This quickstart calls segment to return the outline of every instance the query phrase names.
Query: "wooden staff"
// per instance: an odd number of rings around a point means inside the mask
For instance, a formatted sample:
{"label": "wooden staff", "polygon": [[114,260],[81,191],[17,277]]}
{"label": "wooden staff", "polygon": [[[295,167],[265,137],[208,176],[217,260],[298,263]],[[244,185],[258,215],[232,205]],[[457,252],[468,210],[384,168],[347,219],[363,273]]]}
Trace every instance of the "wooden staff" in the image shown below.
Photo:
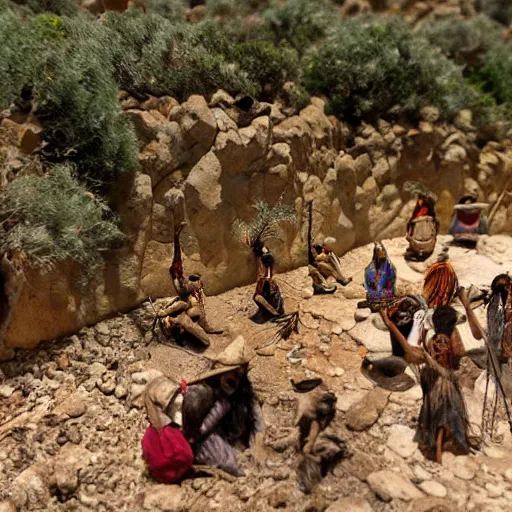
{"label": "wooden staff", "polygon": [[512,182],[512,174],[507,181],[503,189],[493,207],[490,213],[488,219],[488,221],[489,229],[491,224],[492,220],[496,214],[505,196],[506,195],[510,195],[510,192],[508,190],[509,187]]}

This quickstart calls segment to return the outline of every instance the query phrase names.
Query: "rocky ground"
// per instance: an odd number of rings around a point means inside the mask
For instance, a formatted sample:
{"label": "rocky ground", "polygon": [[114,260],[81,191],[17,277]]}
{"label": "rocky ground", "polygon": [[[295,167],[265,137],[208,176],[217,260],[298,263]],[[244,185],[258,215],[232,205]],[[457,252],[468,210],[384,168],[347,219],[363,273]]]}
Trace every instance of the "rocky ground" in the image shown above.
{"label": "rocky ground", "polygon": [[[0,512],[20,510],[75,511],[204,510],[247,511],[251,510],[328,511],[494,511],[512,510],[512,472],[507,461],[512,453],[512,438],[504,421],[498,422],[494,439],[476,453],[462,458],[445,453],[442,466],[425,460],[413,440],[421,402],[421,391],[418,385],[404,393],[392,393],[376,388],[359,373],[361,345],[377,355],[389,351],[389,338],[378,321],[366,311],[356,309],[356,303],[365,295],[362,286],[363,269],[370,259],[371,247],[367,246],[348,253],[343,260],[345,270],[355,280],[333,296],[310,297],[306,268],[278,276],[289,310],[301,310],[300,335],[293,335],[291,347],[279,347],[271,356],[254,356],[250,375],[264,409],[267,459],[263,465],[256,465],[249,451],[239,456],[247,476],[233,481],[217,476],[184,481],[181,487],[156,484],[149,476],[141,455],[141,439],[148,422],[139,401],[145,382],[160,371],[175,378],[189,378],[204,370],[210,363],[190,346],[188,353],[158,339],[151,332],[153,316],[151,304],[84,329],[69,338],[41,345],[36,351],[18,351],[16,359],[0,366]],[[351,456],[340,463],[308,497],[296,487],[296,451],[288,436],[294,433],[293,421],[296,399],[289,380],[319,374],[337,395],[337,415],[331,428],[347,442]],[[207,311],[213,323],[224,324],[227,333],[215,337],[211,346],[203,355],[212,356],[226,346],[236,333],[243,333],[250,347],[255,348],[268,338],[268,329],[249,320],[256,309],[251,299],[252,287],[243,287],[207,299]],[[512,240],[507,237],[483,238],[477,250],[451,249],[450,254],[462,284],[489,285],[494,276],[512,265]],[[398,269],[400,292],[418,291],[425,264],[408,264],[402,259],[404,240],[388,241],[387,248]],[[484,382],[476,368],[466,365],[465,395],[474,431],[479,432]],[[297,345],[292,357],[288,355],[292,345]]]}

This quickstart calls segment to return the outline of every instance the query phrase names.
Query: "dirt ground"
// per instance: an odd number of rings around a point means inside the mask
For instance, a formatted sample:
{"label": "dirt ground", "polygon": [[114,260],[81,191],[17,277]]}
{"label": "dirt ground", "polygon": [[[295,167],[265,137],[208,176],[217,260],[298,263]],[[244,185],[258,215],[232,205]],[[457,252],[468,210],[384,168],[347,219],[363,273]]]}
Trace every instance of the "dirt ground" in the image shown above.
{"label": "dirt ground", "polygon": [[[192,343],[183,350],[151,333],[153,311],[150,304],[87,328],[68,338],[44,344],[34,351],[18,352],[14,361],[0,365],[0,512],[18,510],[78,511],[95,510],[167,510],[198,512],[206,510],[245,511],[253,510],[322,511],[477,511],[512,510],[512,471],[506,463],[512,453],[512,437],[502,416],[497,423],[494,439],[473,455],[458,457],[445,453],[442,466],[424,459],[413,440],[422,399],[419,384],[404,393],[392,393],[378,389],[360,373],[362,345],[374,355],[385,355],[390,351],[389,336],[370,315],[360,312],[356,322],[357,302],[364,298],[363,272],[371,257],[371,245],[349,252],[342,261],[346,274],[353,277],[352,283],[331,296],[310,296],[310,282],[305,268],[277,276],[289,311],[300,311],[300,332],[277,346],[274,355],[260,356],[252,352],[271,338],[273,328],[250,320],[257,309],[252,300],[253,286],[238,288],[218,296],[207,298],[206,309],[211,323],[225,329],[224,334],[212,336],[211,346],[202,353]],[[148,423],[139,398],[146,382],[159,372],[176,379],[189,379],[207,369],[211,362],[202,356],[213,357],[241,333],[253,355],[249,375],[262,406],[266,427],[265,439],[266,461],[257,465],[250,450],[240,454],[240,463],[247,476],[235,479],[218,476],[188,479],[179,486],[164,486],[152,480],[142,459],[141,440]],[[296,480],[297,458],[294,419],[297,396],[289,380],[320,376],[337,397],[337,414],[330,429],[347,443],[349,453],[308,496],[299,491]],[[453,249],[449,252],[462,285],[488,286],[494,276],[512,265],[512,244],[507,237],[490,237],[477,250]],[[408,264],[403,260],[404,240],[395,240],[385,243],[399,273],[399,292],[419,293],[425,264]],[[477,368],[468,364],[464,392],[473,429],[480,428],[484,379]]]}

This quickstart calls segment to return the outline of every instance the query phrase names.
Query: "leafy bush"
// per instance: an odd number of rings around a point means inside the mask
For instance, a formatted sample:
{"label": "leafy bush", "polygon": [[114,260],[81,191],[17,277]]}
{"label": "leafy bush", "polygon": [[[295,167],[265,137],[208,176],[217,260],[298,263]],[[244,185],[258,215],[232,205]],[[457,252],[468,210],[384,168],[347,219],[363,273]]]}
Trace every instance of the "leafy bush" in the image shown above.
{"label": "leafy bush", "polygon": [[124,236],[117,226],[115,219],[105,203],[91,194],[76,178],[68,166],[56,166],[45,177],[22,177],[12,181],[0,199],[0,220],[4,221],[0,226],[0,254],[20,250],[24,251],[35,265],[50,269],[56,262],[71,261],[78,263],[84,271],[84,277],[91,277],[93,273],[102,263],[101,253],[118,246],[123,242]]}
{"label": "leafy bush", "polygon": [[78,13],[79,11],[80,0],[12,0],[13,3],[19,5],[26,7],[36,14],[45,13],[45,12],[52,13],[59,15],[72,16]]}
{"label": "leafy bush", "polygon": [[284,3],[275,3],[263,13],[263,17],[267,22],[277,41],[285,41],[302,53],[315,42],[325,37],[328,29],[338,17],[338,13],[330,0],[318,0],[314,2],[307,0],[289,0]]}
{"label": "leafy bush", "polygon": [[176,22],[185,21],[185,13],[187,6],[187,2],[184,0],[146,0],[145,2],[146,12],[150,14],[156,14],[164,17]]}
{"label": "leafy bush", "polygon": [[444,55],[460,64],[471,68],[479,66],[485,60],[485,54],[491,46],[501,39],[501,31],[498,25],[486,16],[479,16],[471,19],[448,19],[431,22],[422,26],[419,33],[427,39],[431,45],[438,47]]}
{"label": "leafy bush", "polygon": [[0,108],[5,108],[20,98],[20,94],[23,89],[30,88],[42,73],[44,62],[49,55],[53,53],[56,45],[63,37],[62,23],[59,17],[47,15],[29,18],[25,22],[11,10],[6,8],[0,15],[0,84]]}
{"label": "leafy bush", "polygon": [[313,94],[323,94],[329,97],[328,108],[331,113],[354,120],[393,114],[414,114],[426,105],[436,105],[443,116],[449,116],[470,103],[475,93],[464,83],[461,70],[438,51],[430,46],[427,41],[414,33],[408,25],[395,18],[358,17],[343,21],[321,47],[310,56],[304,74],[306,88]]}
{"label": "leafy bush", "polygon": [[262,99],[268,101],[272,101],[280,94],[284,82],[297,80],[299,72],[299,62],[297,52],[292,49],[284,47],[276,47],[273,43],[266,41],[250,41],[236,46],[235,51],[235,58],[238,64],[252,82],[256,83],[258,88],[258,96]]}
{"label": "leafy bush", "polygon": [[510,86],[512,82],[512,43],[502,42],[494,45],[487,53],[485,61],[481,67],[473,71],[468,79],[479,88],[482,92],[491,96],[502,109],[505,115],[510,118],[512,114],[512,90]]}
{"label": "leafy bush", "polygon": [[41,120],[45,129],[44,138],[48,145],[45,149],[47,158],[54,162],[69,161],[76,163],[81,177],[100,184],[110,182],[118,172],[134,170],[137,164],[136,158],[137,144],[132,126],[122,117],[118,100],[118,90],[113,77],[114,71],[110,46],[111,42],[108,32],[100,25],[81,18],[65,20],[66,43],[46,59],[44,71],[34,88],[37,109],[36,114]]}
{"label": "leafy bush", "polygon": [[29,18],[25,21],[19,18],[9,9],[0,16],[0,81],[3,85],[0,92],[0,106],[5,107],[14,102],[32,99],[36,115],[42,122],[44,128],[45,156],[50,162],[70,161],[76,163],[79,175],[93,184],[109,183],[118,172],[135,169],[137,147],[133,128],[121,115],[113,66],[110,34],[105,28],[85,17],[63,18],[52,15],[43,15]]}
{"label": "leafy bush", "polygon": [[114,57],[116,68],[115,76],[119,86],[137,96],[142,96],[149,93],[155,95],[169,94],[181,100],[193,94],[211,95],[216,89],[223,88],[231,93],[244,92],[252,94],[256,92],[256,88],[229,58],[232,51],[229,41],[218,31],[213,23],[209,22],[193,26],[175,25],[158,16],[149,16],[134,11],[121,14],[110,14],[107,19],[107,27],[114,32],[116,40],[116,51]]}
{"label": "leafy bush", "polygon": [[289,105],[299,111],[306,107],[310,101],[310,96],[306,90],[303,86],[293,83],[288,87],[286,87],[285,96]]}

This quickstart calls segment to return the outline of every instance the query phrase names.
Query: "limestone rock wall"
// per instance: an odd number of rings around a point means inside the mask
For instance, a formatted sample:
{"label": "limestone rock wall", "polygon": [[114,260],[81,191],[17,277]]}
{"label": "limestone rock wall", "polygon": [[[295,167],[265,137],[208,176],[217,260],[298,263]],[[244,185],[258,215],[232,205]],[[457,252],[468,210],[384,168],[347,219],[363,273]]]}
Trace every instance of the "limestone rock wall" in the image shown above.
{"label": "limestone rock wall", "polygon": [[[378,239],[402,236],[415,201],[403,186],[407,180],[421,181],[439,196],[438,209],[442,230],[448,230],[453,205],[463,193],[473,191],[483,200],[494,204],[512,178],[512,143],[508,140],[479,148],[469,110],[460,112],[453,125],[439,122],[436,108],[424,108],[417,126],[380,120],[374,125],[364,123],[355,128],[324,114],[324,102],[317,97],[297,115],[287,115],[281,105],[266,105],[252,121],[237,114],[228,95],[221,90],[208,101],[196,95],[179,105],[173,98],[153,98],[142,104],[123,96],[124,114],[132,119],[138,133],[140,169],[134,175],[121,177],[112,198],[130,240],[129,246],[109,256],[103,273],[85,291],[74,288],[71,269],[62,265],[53,275],[28,277],[14,311],[3,343],[7,347],[30,347],[43,340],[66,334],[119,310],[131,309],[149,296],[156,298],[175,294],[167,272],[172,258],[173,221],[187,220],[182,239],[186,271],[202,274],[207,294],[214,294],[254,281],[256,269],[251,252],[232,237],[231,227],[236,217],[250,222],[254,211],[251,204],[261,200],[273,205],[279,201],[296,207],[297,225],[285,227],[278,240],[273,241],[279,272],[306,264],[306,202],[314,200],[313,233],[320,239],[327,234],[336,237],[340,253]],[[512,199],[505,194],[491,224],[492,233],[511,233]]]}

